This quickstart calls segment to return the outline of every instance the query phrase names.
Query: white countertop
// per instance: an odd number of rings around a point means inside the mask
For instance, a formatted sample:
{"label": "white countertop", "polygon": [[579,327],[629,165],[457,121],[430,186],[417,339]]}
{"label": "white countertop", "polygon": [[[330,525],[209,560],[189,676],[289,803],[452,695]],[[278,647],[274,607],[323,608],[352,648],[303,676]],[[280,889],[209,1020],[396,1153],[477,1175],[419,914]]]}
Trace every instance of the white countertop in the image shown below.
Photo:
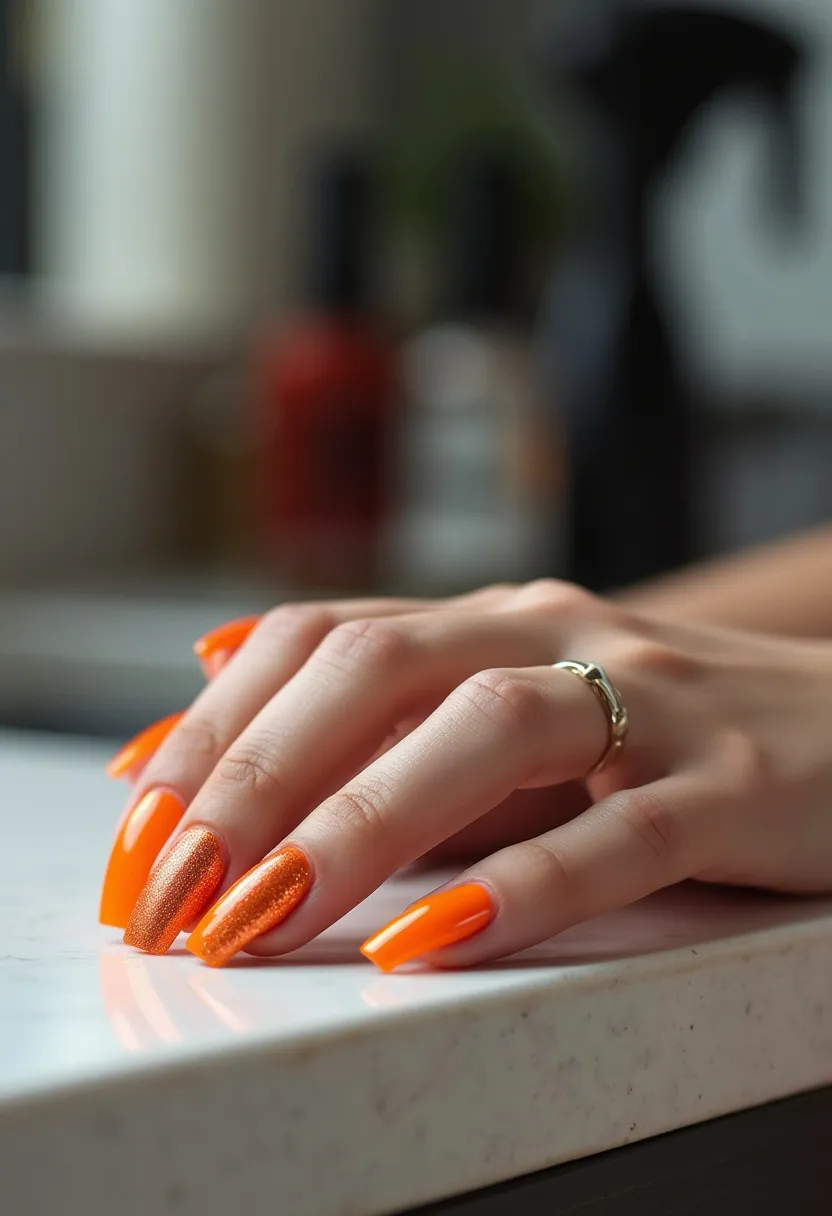
{"label": "white countertop", "polygon": [[0,1209],[16,1216],[176,1213],[316,1216],[368,1216],[400,1210],[832,1081],[832,901],[786,901],[686,887],[580,927],[508,964],[467,973],[379,975],[355,951],[359,940],[437,878],[398,879],[293,960],[208,970],[181,949],[162,959],[133,954],[95,920],[99,880],[123,791],[104,780],[98,746],[12,734],[0,735],[0,819],[4,875],[0,895]]}

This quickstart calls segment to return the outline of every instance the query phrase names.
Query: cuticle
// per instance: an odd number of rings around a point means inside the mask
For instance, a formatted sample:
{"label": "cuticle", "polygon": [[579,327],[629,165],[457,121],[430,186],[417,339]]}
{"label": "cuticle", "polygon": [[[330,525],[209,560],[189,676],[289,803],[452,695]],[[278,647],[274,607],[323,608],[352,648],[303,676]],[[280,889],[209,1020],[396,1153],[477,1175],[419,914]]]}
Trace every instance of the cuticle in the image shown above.
{"label": "cuticle", "polygon": [[487,880],[476,877],[467,877],[464,881],[455,883],[446,889],[450,889],[461,887],[471,883],[482,887],[488,895],[492,910],[492,913],[488,921],[477,934],[484,933],[493,925],[501,911],[501,905],[496,893],[491,883]]}

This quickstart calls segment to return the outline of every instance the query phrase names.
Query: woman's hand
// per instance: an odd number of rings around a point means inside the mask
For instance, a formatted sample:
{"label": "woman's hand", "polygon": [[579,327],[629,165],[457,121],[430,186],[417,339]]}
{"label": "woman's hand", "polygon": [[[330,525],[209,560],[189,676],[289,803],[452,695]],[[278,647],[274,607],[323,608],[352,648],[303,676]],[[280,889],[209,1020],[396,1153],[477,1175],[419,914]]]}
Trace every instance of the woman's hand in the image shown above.
{"label": "woman's hand", "polygon": [[[259,955],[283,954],[315,937],[401,867],[445,845],[498,848],[365,944],[365,953],[385,969],[415,957],[453,966],[493,959],[547,938],[566,927],[687,877],[806,892],[832,887],[832,647],[658,622],[553,580],[435,603],[378,601],[279,608],[264,618],[169,733],[145,769],[119,833],[105,882],[102,920],[127,926],[125,941],[147,950],[164,952],[180,930],[202,916],[188,946],[215,965],[243,949]],[[561,658],[601,664],[619,691],[631,722],[624,748],[610,766],[577,787],[607,749],[609,721],[591,688],[579,676],[551,666]]]}

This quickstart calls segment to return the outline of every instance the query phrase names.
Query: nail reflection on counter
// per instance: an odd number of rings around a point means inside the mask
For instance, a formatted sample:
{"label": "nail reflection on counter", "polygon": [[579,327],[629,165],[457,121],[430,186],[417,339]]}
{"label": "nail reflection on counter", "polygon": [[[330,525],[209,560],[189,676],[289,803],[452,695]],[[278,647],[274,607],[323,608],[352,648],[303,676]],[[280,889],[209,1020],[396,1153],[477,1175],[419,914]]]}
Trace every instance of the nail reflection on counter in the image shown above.
{"label": "nail reflection on counter", "polygon": [[225,994],[225,1000],[210,990],[222,983],[222,978],[215,975],[197,973],[189,976],[188,985],[201,1001],[214,1013],[221,1023],[234,1032],[243,1032],[253,1028],[251,1019],[236,1012],[229,1002],[229,994]]}
{"label": "nail reflection on counter", "polygon": [[[161,1045],[204,1041],[215,1038],[218,1030],[239,1034],[255,1030],[264,1019],[263,1001],[226,982],[221,975],[170,965],[171,961],[114,951],[99,955],[99,973],[104,1005],[117,1038],[128,1051],[139,1052],[155,1049]],[[268,1001],[268,1023],[281,1021],[279,1003]]]}
{"label": "nail reflection on counter", "polygon": [[102,952],[99,957],[99,973],[105,1008],[116,1035],[124,1047],[131,1052],[141,1052],[161,1043],[174,1043],[183,1041],[183,1035],[173,1018],[167,1005],[150,975],[145,961],[141,956]]}
{"label": "nail reflection on counter", "polygon": [[398,974],[393,978],[380,978],[362,988],[361,997],[366,1006],[379,1009],[400,1008],[413,1004],[423,1004],[430,995],[432,981],[438,973],[424,969],[420,972],[415,970],[412,974]]}
{"label": "nail reflection on counter", "polygon": [[381,1011],[429,1002],[436,992],[435,973],[417,969],[390,977],[380,976],[366,963],[337,967],[315,961],[294,963],[249,961],[215,970],[177,953],[166,957],[143,955],[112,946],[99,953],[99,977],[104,1007],[114,1033],[124,1049],[132,1053],[150,1053],[168,1048],[187,1047],[272,1031],[294,1032],[333,1028],[333,1012],[337,1012],[337,1029],[343,1029],[369,1008]]}

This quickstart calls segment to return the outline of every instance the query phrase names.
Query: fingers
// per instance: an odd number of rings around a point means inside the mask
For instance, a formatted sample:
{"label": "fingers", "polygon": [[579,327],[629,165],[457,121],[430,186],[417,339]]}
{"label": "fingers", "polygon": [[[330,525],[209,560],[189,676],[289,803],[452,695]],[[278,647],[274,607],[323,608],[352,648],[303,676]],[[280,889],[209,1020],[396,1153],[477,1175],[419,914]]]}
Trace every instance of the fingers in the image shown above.
{"label": "fingers", "polygon": [[[232,662],[227,662],[186,713],[163,720],[123,748],[109,768],[138,778],[137,788],[119,823],[104,877],[100,907],[101,922],[123,929],[160,851],[181,820],[186,809],[222,755],[279,688],[301,667],[324,636],[344,618],[350,607],[343,605],[287,605],[259,619],[252,628],[249,622],[233,622],[214,637],[215,653],[229,654],[231,639],[246,635]],[[385,611],[401,606],[395,603],[383,605]],[[382,601],[376,601],[375,611],[382,611]]]}
{"label": "fingers", "polygon": [[229,880],[258,860],[322,800],[363,767],[399,722],[425,707],[431,710],[457,685],[481,667],[487,655],[501,654],[509,664],[527,663],[541,642],[513,621],[484,616],[433,613],[382,621],[347,622],[330,633],[300,673],[286,684],[225,755],[191,807],[184,826],[195,821],[215,829],[225,841],[231,863]]}
{"label": "fingers", "polygon": [[[205,634],[194,643],[193,650],[203,669],[207,680],[213,679],[248,638],[263,618],[258,615],[251,615],[226,622]],[[417,607],[426,602],[413,600],[381,600],[365,601],[354,601],[330,604],[333,618],[337,620],[376,615],[381,610],[386,615],[392,616],[407,611],[415,611]]]}
{"label": "fingers", "polygon": [[202,691],[175,729],[168,735],[143,774],[142,786],[164,784],[174,789],[189,803],[226,749],[271,697],[301,666],[327,633],[339,621],[328,607],[286,606],[263,617],[233,658]]}
{"label": "fingers", "polygon": [[[147,727],[122,746],[106,766],[107,775],[114,779],[124,778],[131,783],[136,782],[167,736],[184,716],[184,710],[165,717]],[[214,678],[252,633],[261,618],[257,616],[250,616],[225,623],[202,637],[194,645],[194,651],[200,661],[207,679]]]}
{"label": "fingers", "polygon": [[314,605],[286,604],[258,619],[253,627],[248,627],[246,639],[236,651],[229,651],[225,643],[215,652],[234,656],[206,688],[168,736],[144,772],[142,786],[161,784],[176,789],[187,804],[232,742],[274,694],[302,667],[326,635],[364,608],[367,618],[398,614],[412,609],[413,601],[379,600]]}
{"label": "fingers", "polygon": [[[176,743],[192,729],[199,709],[248,670],[254,647],[269,620],[261,622],[240,651],[169,737],[143,781],[191,803],[136,902],[124,939],[144,949],[163,949],[196,910],[186,877],[204,863],[212,881],[200,887],[204,906],[291,833],[294,854],[279,850],[231,896],[238,942],[266,932],[287,914],[286,876],[291,870],[298,899],[308,895],[289,929],[264,947],[284,951],[319,932],[398,868],[429,850],[524,786],[557,784],[582,777],[604,751],[609,728],[590,689],[570,674],[529,666],[546,654],[550,662],[559,654],[551,616],[534,610],[503,614],[499,594],[492,612],[462,606],[401,617],[350,620],[329,628],[306,662],[295,660],[295,669],[259,708],[247,705],[248,724],[225,736],[209,733],[195,798],[182,776],[170,776]],[[393,747],[385,745],[403,721],[421,719],[454,688],[443,708]],[[238,711],[258,677],[254,671],[245,687],[225,698],[216,713]],[[585,606],[575,600],[564,604],[570,618]],[[305,859],[304,880],[299,882],[298,855]],[[250,912],[240,921],[240,900]],[[193,746],[182,759],[193,763]]]}
{"label": "fingers", "polygon": [[533,840],[512,846],[469,869],[449,888],[432,894],[369,939],[361,950],[383,970],[391,970],[415,958],[425,959],[439,966],[465,966],[502,957],[546,940],[572,925],[633,902],[661,888],[691,876],[717,852],[726,799],[725,786],[698,771],[675,775],[637,789],[620,791],[594,805],[576,819]]}
{"label": "fingers", "polygon": [[[227,622],[199,638],[193,647],[208,681],[215,679],[260,626],[263,634],[275,634],[285,645],[284,659],[294,654],[295,658],[272,675],[273,691],[301,665],[327,631],[343,621],[381,616],[395,616],[425,607],[430,601],[408,600],[358,600],[316,605],[286,604],[266,616],[249,616]],[[146,728],[121,748],[107,765],[107,774],[114,779],[123,778],[131,782],[137,781],[166,738],[185,715],[181,712],[166,717]],[[450,608],[462,608],[466,602],[485,603],[498,594],[506,595],[502,589],[491,588],[448,603]],[[214,697],[200,699],[200,705],[211,708]],[[285,633],[291,635],[286,646]],[[252,653],[246,652],[248,661]]]}
{"label": "fingers", "polygon": [[[230,882],[259,859],[314,805],[361,767],[403,716],[420,709],[420,698],[433,706],[451,687],[480,666],[495,648],[510,663],[527,663],[541,641],[514,621],[456,611],[417,614],[401,627],[395,618],[343,621],[332,629],[332,608],[324,614],[308,612],[299,620],[306,630],[288,630],[277,654],[268,617],[261,622],[232,663],[209,685],[148,766],[135,802],[118,835],[105,874],[100,913],[102,922],[128,929],[131,942],[140,946],[151,939],[128,927],[132,913],[149,920],[137,903],[162,845],[168,843],[173,826],[185,833],[195,822],[215,832],[223,850],[225,881]],[[156,902],[163,897],[156,888],[146,898]],[[286,624],[287,613],[273,614],[279,624]],[[193,864],[183,853],[183,867]]]}
{"label": "fingers", "polygon": [[572,819],[586,809],[590,801],[585,784],[576,781],[559,785],[529,789],[519,789],[485,815],[440,843],[418,862],[425,868],[433,867],[465,866],[517,841],[528,839]]}
{"label": "fingers", "polygon": [[150,819],[125,823],[125,834],[160,855],[129,916],[125,942],[162,953],[181,929],[201,915],[188,946],[207,962],[220,966],[240,950],[275,955],[300,947],[342,916],[395,871],[471,827],[518,791],[580,783],[607,752],[613,720],[586,681],[568,671],[531,665],[588,650],[604,655],[631,719],[624,754],[585,784],[599,801],[574,819],[476,864],[449,888],[433,893],[365,943],[364,953],[386,970],[418,957],[440,965],[464,965],[506,955],[689,875],[711,873],[737,800],[711,749],[717,728],[695,695],[666,705],[665,651],[573,589],[548,584],[511,594],[517,611],[509,610],[504,590],[483,599],[391,615],[391,606],[374,603],[359,620],[353,603],[340,621],[335,606],[282,611],[263,619],[169,736],[142,776],[138,809]]}
{"label": "fingers", "polygon": [[[295,949],[331,924],[394,872],[495,806],[521,784],[545,771],[553,784],[584,773],[603,746],[605,728],[592,695],[566,673],[545,669],[485,671],[468,679],[419,727],[322,804],[291,833],[290,844],[267,858],[227,893],[190,940],[189,946],[209,963],[223,963],[242,947],[262,955]],[[294,850],[292,868],[296,874],[298,850],[306,863],[301,906],[292,903],[288,921],[282,875],[288,862],[287,849]],[[276,932],[267,931],[285,920]]]}
{"label": "fingers", "polygon": [[[411,599],[387,600],[356,600],[316,606],[286,605],[272,615],[281,619],[287,615],[300,623],[303,617],[317,613],[327,615],[330,628],[341,621],[400,615],[429,609],[463,610],[486,609],[501,604],[512,593],[509,587],[495,586],[481,589],[443,602]],[[226,622],[197,639],[193,648],[208,681],[213,680],[241,648],[262,621],[263,616],[251,615]],[[110,778],[135,782],[167,736],[184,715],[184,711],[168,716],[146,728],[122,747],[105,767]]]}
{"label": "fingers", "polygon": [[[281,657],[263,623],[253,634],[238,655],[202,693],[165,738],[144,769],[133,796],[119,824],[103,880],[99,914],[101,923],[124,929],[157,856],[181,820],[188,805],[222,753],[272,694],[275,684],[291,672],[291,665],[307,638],[298,638]],[[324,622],[310,621],[308,628],[324,628]]]}

